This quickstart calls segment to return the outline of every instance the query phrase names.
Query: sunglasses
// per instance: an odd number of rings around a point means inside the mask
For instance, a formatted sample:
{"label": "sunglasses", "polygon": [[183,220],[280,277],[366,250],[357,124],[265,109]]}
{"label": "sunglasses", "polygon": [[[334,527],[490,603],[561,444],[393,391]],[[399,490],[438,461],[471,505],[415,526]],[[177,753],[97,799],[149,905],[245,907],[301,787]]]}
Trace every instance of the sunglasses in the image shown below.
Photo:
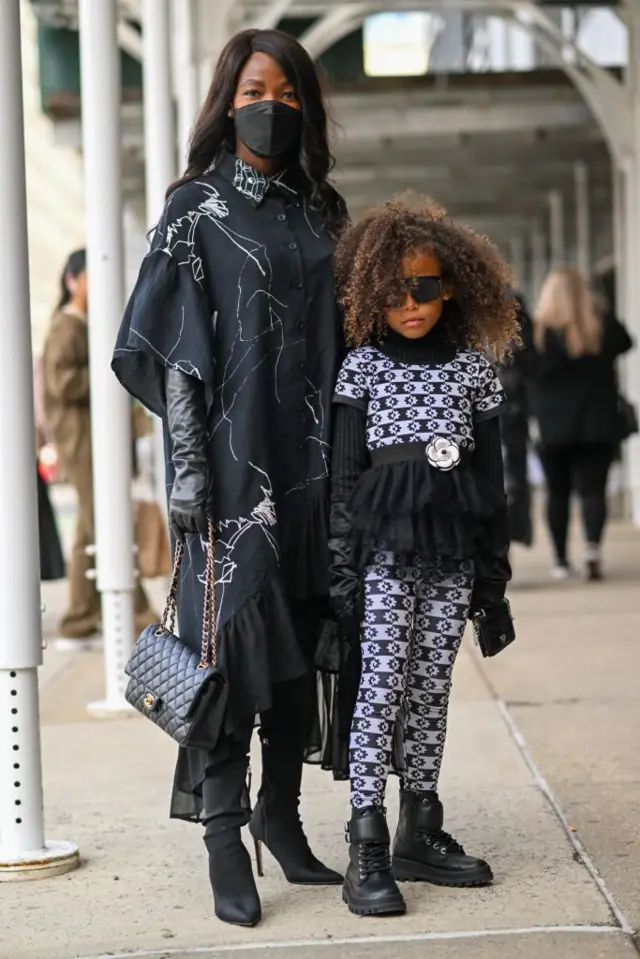
{"label": "sunglasses", "polygon": [[417,304],[425,304],[440,299],[443,294],[443,280],[441,276],[430,276],[416,276],[408,277],[403,280],[404,293],[398,295],[390,305],[392,307],[400,307],[404,304],[407,292]]}

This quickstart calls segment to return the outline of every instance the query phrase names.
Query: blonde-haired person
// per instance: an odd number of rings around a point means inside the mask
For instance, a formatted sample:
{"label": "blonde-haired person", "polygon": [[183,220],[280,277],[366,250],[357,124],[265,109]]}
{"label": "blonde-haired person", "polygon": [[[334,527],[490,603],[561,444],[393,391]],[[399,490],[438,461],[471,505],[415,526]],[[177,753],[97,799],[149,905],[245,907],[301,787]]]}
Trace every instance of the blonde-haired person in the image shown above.
{"label": "blonde-haired person", "polygon": [[618,447],[623,438],[618,408],[618,393],[615,360],[632,348],[633,343],[625,327],[613,316],[607,313],[581,273],[573,268],[554,269],[545,279],[530,330],[522,331],[529,356],[527,364],[530,407],[539,427],[539,451],[547,485],[547,520],[555,553],[554,577],[563,579],[570,574],[567,546],[570,500],[574,492],[580,498],[586,547],[584,569],[587,580],[602,579],[600,549],[607,513],[606,492],[608,473]]}

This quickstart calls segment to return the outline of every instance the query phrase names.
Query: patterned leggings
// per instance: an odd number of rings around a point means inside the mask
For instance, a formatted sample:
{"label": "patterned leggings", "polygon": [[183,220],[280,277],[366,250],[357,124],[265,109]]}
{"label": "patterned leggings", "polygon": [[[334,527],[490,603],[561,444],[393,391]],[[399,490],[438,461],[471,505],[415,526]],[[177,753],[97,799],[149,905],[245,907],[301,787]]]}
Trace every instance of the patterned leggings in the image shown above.
{"label": "patterned leggings", "polygon": [[350,738],[349,756],[352,806],[356,808],[383,804],[387,777],[391,767],[394,726],[400,707],[406,703],[407,718],[404,736],[404,786],[413,792],[437,790],[446,734],[448,707],[453,667],[465,628],[473,584],[473,568],[469,563],[453,574],[424,569],[419,558],[401,556],[389,551],[379,551],[365,572],[365,614],[362,631],[362,672]]}

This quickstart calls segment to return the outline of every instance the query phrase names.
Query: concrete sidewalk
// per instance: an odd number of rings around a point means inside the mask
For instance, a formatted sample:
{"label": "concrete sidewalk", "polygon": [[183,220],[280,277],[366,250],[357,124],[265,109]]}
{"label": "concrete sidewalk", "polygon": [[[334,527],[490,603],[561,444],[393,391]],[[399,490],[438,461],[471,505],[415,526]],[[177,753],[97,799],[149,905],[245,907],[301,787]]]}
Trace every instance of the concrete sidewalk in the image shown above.
{"label": "concrete sidewalk", "polygon": [[[272,858],[259,885],[265,918],[255,930],[241,930],[221,924],[213,916],[204,849],[198,827],[168,821],[167,811],[175,751],[170,740],[141,718],[98,722],[87,717],[86,704],[103,696],[101,654],[46,652],[41,682],[47,837],[77,841],[83,855],[82,869],[68,876],[40,882],[8,884],[0,888],[0,958],[5,959],[58,959],[138,955],[170,957],[237,955],[239,959],[264,952],[274,959],[350,959],[484,957],[609,959],[637,955],[632,933],[640,924],[640,715],[637,678],[640,672],[640,533],[621,525],[611,528],[608,553],[610,579],[605,584],[550,583],[545,545],[516,555],[516,577],[511,593],[518,629],[518,644],[493,661],[480,661],[468,635],[456,668],[453,705],[442,786],[448,826],[472,852],[488,857],[497,877],[493,887],[482,890],[453,890],[405,883],[408,912],[404,918],[370,920],[353,918],[340,901],[340,890],[288,886]],[[303,817],[314,847],[336,869],[346,866],[342,824],[348,814],[347,786],[314,768],[306,772]],[[65,595],[59,584],[46,587],[45,629],[51,634]],[[397,784],[392,779],[389,792],[390,822],[395,822]]]}

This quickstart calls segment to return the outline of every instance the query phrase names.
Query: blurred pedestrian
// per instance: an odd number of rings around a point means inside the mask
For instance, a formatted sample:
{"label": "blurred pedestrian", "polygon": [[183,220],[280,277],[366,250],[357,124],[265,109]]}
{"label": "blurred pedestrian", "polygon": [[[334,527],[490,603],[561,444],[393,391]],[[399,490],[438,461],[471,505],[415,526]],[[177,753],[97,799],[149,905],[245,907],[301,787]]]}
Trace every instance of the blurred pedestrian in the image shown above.
{"label": "blurred pedestrian", "polygon": [[[78,649],[95,644],[101,621],[100,597],[94,579],[86,577],[94,565],[93,558],[87,555],[87,549],[95,543],[91,440],[90,392],[87,312],[88,298],[85,250],[81,249],[70,254],[61,277],[61,294],[46,337],[43,354],[44,397],[47,422],[55,444],[64,478],[75,488],[77,499],[76,535],[69,570],[69,605],[59,625],[59,648]],[[134,604],[137,626],[140,630],[157,618],[142,587],[139,583],[135,591]]]}
{"label": "blurred pedestrian", "polygon": [[[227,678],[229,695],[222,733],[214,750],[179,749],[171,816],[203,822],[216,915],[225,922],[251,926],[261,919],[261,903],[240,828],[248,823],[258,851],[266,844],[292,884],[339,884],[343,878],[312,855],[299,815],[303,759],[317,750],[313,724],[316,689],[313,665],[321,623],[328,615],[328,461],[331,395],[343,349],[331,267],[334,241],[345,219],[344,203],[327,180],[331,165],[325,109],[316,68],[304,48],[287,33],[249,30],[232,38],[222,53],[192,136],[187,171],[169,190],[167,202],[126,312],[113,360],[114,371],[129,391],[164,419],[169,456],[170,516],[175,536],[186,539],[187,556],[179,592],[180,636],[200,653],[206,563],[209,553],[208,518],[216,524],[215,558],[219,663]],[[248,756],[256,714],[260,715],[262,782],[252,814],[245,799]]]}
{"label": "blurred pedestrian", "polygon": [[40,577],[42,581],[50,581],[64,578],[66,572],[63,552],[58,530],[55,513],[49,495],[48,470],[40,458],[40,452],[50,443],[50,434],[46,420],[44,401],[44,387],[41,357],[34,357],[33,370],[37,476],[40,567]]}
{"label": "blurred pedestrian", "polygon": [[632,348],[632,340],[622,323],[605,311],[580,272],[571,267],[552,271],[544,283],[530,330],[525,332],[525,363],[532,416],[538,421],[539,452],[547,487],[547,519],[554,550],[553,577],[563,579],[571,573],[567,544],[571,496],[576,493],[580,501],[585,541],[584,574],[588,581],[602,579],[601,545],[607,516],[607,482],[609,471],[619,445],[633,429],[628,416],[631,411],[620,396],[615,367],[616,359]]}
{"label": "blurred pedestrian", "polygon": [[[335,261],[350,350],[336,383],[331,507],[332,601],[344,628],[360,634],[362,668],[350,739],[351,818],[346,831],[350,845],[343,897],[351,911],[362,916],[405,912],[405,903],[394,879],[416,879],[449,886],[476,886],[492,882],[492,870],[484,860],[470,856],[443,828],[443,808],[437,792],[445,742],[453,669],[468,618],[510,620],[505,592],[510,575],[508,527],[499,422],[506,399],[486,352],[501,360],[517,333],[516,308],[507,286],[508,268],[488,242],[446,218],[440,208],[426,199],[404,203],[401,197],[375,209],[342,238]],[[400,810],[392,857],[385,805],[387,778],[393,764],[394,733],[403,707]]]}
{"label": "blurred pedestrian", "polygon": [[[505,474],[505,485],[509,514],[510,541],[531,547],[533,539],[531,508],[531,492],[528,473],[529,431],[529,415],[526,385],[521,362],[521,354],[517,350],[507,364],[498,367],[498,375],[508,400],[500,418]],[[515,295],[521,325],[531,325],[523,297]]]}

